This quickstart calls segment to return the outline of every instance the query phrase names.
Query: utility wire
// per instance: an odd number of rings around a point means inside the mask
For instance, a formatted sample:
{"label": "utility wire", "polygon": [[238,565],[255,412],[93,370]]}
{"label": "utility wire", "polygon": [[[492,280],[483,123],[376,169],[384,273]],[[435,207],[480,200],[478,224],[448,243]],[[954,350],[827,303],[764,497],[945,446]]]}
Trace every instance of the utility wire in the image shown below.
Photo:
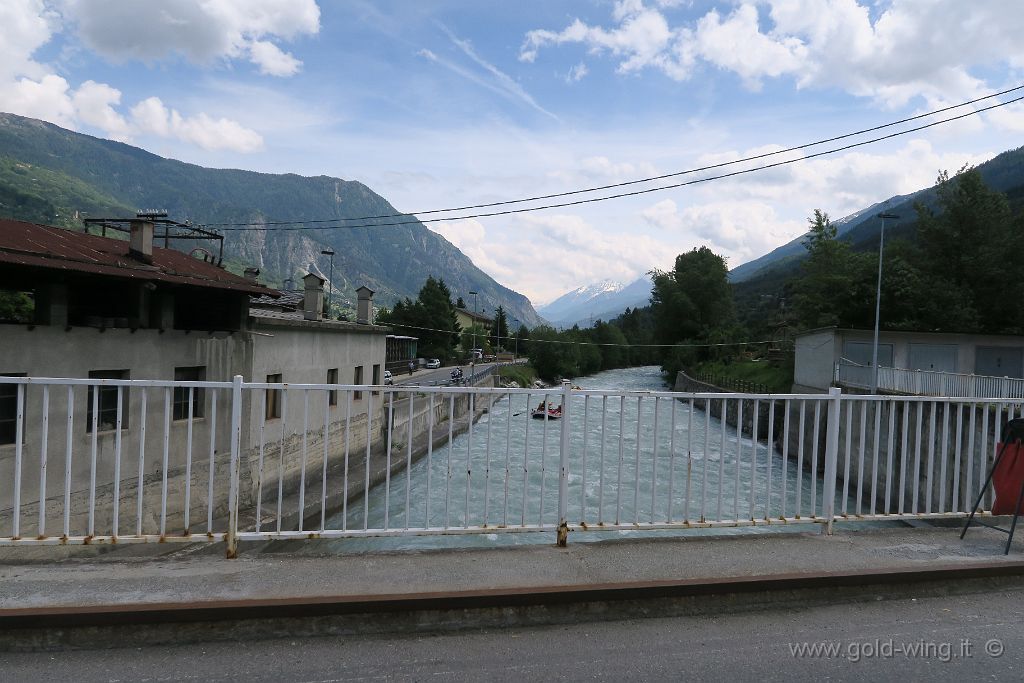
{"label": "utility wire", "polygon": [[339,221],[359,221],[454,212],[509,205],[576,195],[656,181],[763,159],[857,136],[932,116],[1024,89],[1024,84],[957,104],[887,123],[783,149],[721,163],[655,176],[599,186],[524,198],[441,209],[384,214],[368,216],[325,219],[269,221],[265,222],[207,223],[207,227],[240,227],[256,225],[278,225],[335,223]]}
{"label": "utility wire", "polygon": [[[249,223],[241,224],[249,227],[222,227],[221,231],[288,231],[349,229],[387,227],[509,215],[587,204],[646,194],[734,177],[805,161],[819,157],[864,146],[952,122],[999,108],[1024,100],[1023,96],[955,116],[877,137],[825,150],[804,156],[755,167],[657,187],[618,193],[604,196],[538,206],[441,218],[421,219],[368,224],[312,226],[322,221],[291,221],[259,224]],[[726,165],[759,158],[752,158],[721,164]],[[700,168],[675,174],[694,173]],[[330,219],[331,222],[356,219]],[[228,224],[203,224],[208,227]],[[410,214],[395,214],[394,217],[406,216]]]}
{"label": "utility wire", "polygon": [[[566,340],[544,340],[531,337],[521,338],[524,343],[531,344],[535,343],[558,344],[575,344],[591,346],[644,348],[704,348],[772,344],[780,340],[767,340],[719,343],[685,343],[663,344],[635,344],[607,343]],[[424,327],[395,323],[380,323],[387,327],[452,334],[463,334],[462,330],[457,333],[451,330]],[[517,338],[514,334],[496,338],[507,340],[513,340]],[[496,335],[485,334],[484,336],[491,337]]]}

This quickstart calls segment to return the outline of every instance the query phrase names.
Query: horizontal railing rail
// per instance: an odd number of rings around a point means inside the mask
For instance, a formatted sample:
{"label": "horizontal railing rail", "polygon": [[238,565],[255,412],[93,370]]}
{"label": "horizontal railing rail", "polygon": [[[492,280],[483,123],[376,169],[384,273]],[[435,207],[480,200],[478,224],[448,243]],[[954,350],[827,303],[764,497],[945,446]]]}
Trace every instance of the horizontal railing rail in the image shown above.
{"label": "horizontal railing rail", "polygon": [[[1002,377],[885,367],[879,366],[878,371],[878,389],[903,394],[925,395],[939,397],[1024,399],[1024,379],[1008,377]],[[836,380],[841,385],[853,388],[869,389],[873,386],[874,375],[872,367],[843,360],[836,364],[835,372]]]}
{"label": "horizontal railing rail", "polygon": [[0,545],[225,541],[232,556],[239,540],[551,532],[564,544],[569,532],[745,526],[907,518],[956,517],[966,515],[996,451],[1003,423],[1023,410],[1014,399],[828,394],[786,394],[573,389],[568,383],[548,388],[270,383],[89,379],[0,377]]}

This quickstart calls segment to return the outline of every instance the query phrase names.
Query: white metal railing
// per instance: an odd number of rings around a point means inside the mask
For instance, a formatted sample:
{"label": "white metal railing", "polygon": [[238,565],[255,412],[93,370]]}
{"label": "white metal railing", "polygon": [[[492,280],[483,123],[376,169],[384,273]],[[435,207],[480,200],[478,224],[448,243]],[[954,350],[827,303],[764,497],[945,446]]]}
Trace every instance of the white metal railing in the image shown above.
{"label": "white metal railing", "polygon": [[[825,394],[788,395],[574,390],[568,385],[547,389],[248,383],[237,377],[231,382],[0,378],[0,406],[14,399],[15,442],[0,445],[0,545],[225,541],[231,557],[239,540],[554,531],[563,544],[568,532],[601,529],[668,529],[809,522],[831,524],[848,520],[965,515],[995,453],[1003,422],[1021,413],[1021,405],[1007,400]],[[530,417],[539,402],[563,405],[562,419]]]}
{"label": "white metal railing", "polygon": [[[878,371],[878,388],[882,390],[914,395],[963,397],[1024,399],[1024,379],[896,368],[879,366]],[[860,365],[844,359],[835,365],[835,376],[837,383],[848,387],[868,389],[872,387],[874,369],[870,366]]]}

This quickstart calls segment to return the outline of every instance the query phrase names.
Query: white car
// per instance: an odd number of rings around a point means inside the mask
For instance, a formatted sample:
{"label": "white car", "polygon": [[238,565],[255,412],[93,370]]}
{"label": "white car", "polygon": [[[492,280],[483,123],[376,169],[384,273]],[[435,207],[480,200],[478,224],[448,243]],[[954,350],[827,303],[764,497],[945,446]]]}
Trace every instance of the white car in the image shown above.
{"label": "white car", "polygon": [[441,362],[438,358],[434,358],[428,360],[424,366],[428,369],[436,369],[441,367]]}
{"label": "white car", "polygon": [[383,374],[383,381],[384,385],[393,385],[393,379],[391,371],[385,370]]}

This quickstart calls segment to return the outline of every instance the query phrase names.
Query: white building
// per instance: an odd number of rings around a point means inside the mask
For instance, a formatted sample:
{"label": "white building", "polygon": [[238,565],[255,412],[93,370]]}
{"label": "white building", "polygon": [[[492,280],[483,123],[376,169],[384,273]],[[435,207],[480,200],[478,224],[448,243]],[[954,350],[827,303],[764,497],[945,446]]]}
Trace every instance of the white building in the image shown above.
{"label": "white building", "polygon": [[[153,247],[153,222],[133,220],[130,240],[113,239],[18,221],[0,220],[0,291],[29,293],[35,305],[30,320],[0,324],[0,375],[67,378],[227,381],[240,374],[246,382],[381,384],[387,328],[373,324],[323,320],[323,279],[308,275],[301,309],[250,307],[250,297],[272,300],[278,293],[258,284],[253,277],[235,276],[211,262],[171,249]],[[72,389],[50,390],[45,399],[49,407],[48,449],[53,453],[74,453],[70,469],[75,491],[85,486],[94,472],[98,482],[112,481],[116,467],[126,481],[136,479],[139,459],[124,456],[115,464],[115,452],[137,454],[145,432],[144,476],[156,476],[161,467],[159,454],[168,425],[168,471],[181,469],[190,448],[192,471],[198,471],[211,450],[217,455],[229,450],[228,391],[126,388],[79,386]],[[245,393],[242,453],[256,450],[261,425],[278,440],[303,432],[302,414],[294,410],[282,420],[280,392]],[[17,387],[0,384],[0,481],[13,481],[16,432]],[[22,451],[39,454],[44,396],[41,386],[25,388]],[[328,406],[330,422],[335,425],[354,415],[365,425],[367,392],[357,392],[350,407],[335,400]],[[39,469],[25,464],[21,489],[38,492]],[[58,495],[66,483],[61,475],[46,480],[47,497]],[[372,322],[372,298],[360,302],[360,319]],[[10,490],[0,491],[0,512],[11,505]],[[215,438],[209,439],[215,413]],[[96,466],[90,461],[95,442]]]}
{"label": "white building", "polygon": [[[1024,336],[919,332],[879,331],[878,364],[880,369],[889,368],[913,372],[1015,379],[1024,377]],[[835,383],[837,368],[847,367],[853,371],[850,376],[870,373],[873,350],[873,331],[829,327],[803,332],[795,337],[794,392],[824,391]]]}

